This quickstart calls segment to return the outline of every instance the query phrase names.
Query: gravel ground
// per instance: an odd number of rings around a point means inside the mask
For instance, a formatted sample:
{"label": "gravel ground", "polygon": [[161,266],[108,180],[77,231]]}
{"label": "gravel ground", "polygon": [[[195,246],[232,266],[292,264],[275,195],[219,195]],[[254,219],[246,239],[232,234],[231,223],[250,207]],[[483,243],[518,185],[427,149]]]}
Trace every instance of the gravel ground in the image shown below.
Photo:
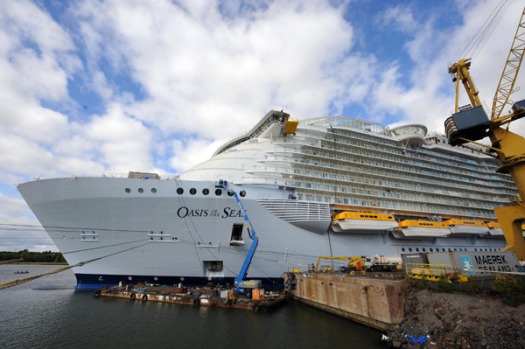
{"label": "gravel ground", "polygon": [[[525,303],[515,308],[504,304],[498,299],[487,295],[473,295],[454,293],[442,293],[425,289],[423,290],[408,286],[405,307],[405,319],[398,330],[389,334],[389,344],[395,348],[481,348],[488,349],[525,348]],[[421,342],[427,343],[417,343],[418,338]]]}

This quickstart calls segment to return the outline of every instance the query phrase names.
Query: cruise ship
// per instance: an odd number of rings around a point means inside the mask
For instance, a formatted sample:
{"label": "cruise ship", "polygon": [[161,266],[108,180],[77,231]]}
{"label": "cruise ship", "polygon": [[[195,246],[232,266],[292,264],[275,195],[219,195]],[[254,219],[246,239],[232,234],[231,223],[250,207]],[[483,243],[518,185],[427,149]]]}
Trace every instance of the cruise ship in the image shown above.
{"label": "cruise ship", "polygon": [[[506,245],[502,234],[490,235],[488,225],[478,235],[473,228],[464,234],[457,234],[459,228],[446,222],[465,220],[481,225],[497,224],[493,208],[508,205],[517,194],[514,183],[508,175],[496,173],[497,160],[479,152],[449,145],[444,135],[429,134],[425,126],[415,124],[393,127],[348,117],[319,117],[296,121],[283,111],[269,111],[251,130],[221,146],[210,159],[175,177],[162,178],[155,173],[131,172],[126,176],[79,177],[39,179],[17,186],[24,199],[70,265],[82,264],[73,268],[79,288],[122,283],[142,282],[195,285],[210,283],[231,284],[242,266],[252,242],[247,226],[249,222],[257,233],[259,243],[247,275],[247,279],[259,279],[266,285],[279,282],[283,273],[293,268],[305,270],[321,256],[399,256],[404,253],[455,251],[496,251]],[[238,195],[250,221],[245,220],[241,207],[232,194],[234,190]],[[363,222],[336,222],[335,217],[348,220],[363,217]],[[388,225],[377,221],[381,216],[390,216]],[[430,229],[413,231],[415,225],[425,226]],[[414,224],[415,220],[442,224]],[[340,215],[345,212],[368,213]],[[228,187],[216,185],[227,181]]]}

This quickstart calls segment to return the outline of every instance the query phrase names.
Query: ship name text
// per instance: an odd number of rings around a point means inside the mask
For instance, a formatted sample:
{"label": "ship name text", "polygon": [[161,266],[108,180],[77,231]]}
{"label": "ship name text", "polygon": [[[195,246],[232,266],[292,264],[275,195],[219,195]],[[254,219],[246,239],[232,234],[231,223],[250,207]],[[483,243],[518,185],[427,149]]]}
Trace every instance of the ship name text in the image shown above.
{"label": "ship name text", "polygon": [[230,207],[226,207],[221,211],[218,209],[209,210],[211,209],[191,209],[185,206],[181,206],[177,211],[177,215],[179,218],[194,217],[217,217],[224,218],[243,217],[242,210],[233,209]]}

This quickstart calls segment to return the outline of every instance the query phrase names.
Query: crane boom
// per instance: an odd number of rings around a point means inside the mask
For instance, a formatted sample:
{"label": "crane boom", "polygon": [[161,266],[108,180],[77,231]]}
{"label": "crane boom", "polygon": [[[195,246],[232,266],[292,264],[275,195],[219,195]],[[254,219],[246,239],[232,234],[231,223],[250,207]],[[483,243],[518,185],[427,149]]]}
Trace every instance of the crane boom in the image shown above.
{"label": "crane boom", "polygon": [[472,80],[470,76],[469,70],[471,63],[469,58],[466,59],[461,59],[450,67],[449,68],[449,73],[454,75],[454,80],[456,87],[456,91],[455,112],[457,113],[459,110],[459,82],[461,81],[466,91],[471,103],[472,107],[482,106],[478,96],[479,92],[476,89]]}
{"label": "crane boom", "polygon": [[[490,121],[479,100],[478,93],[468,71],[470,67],[470,59],[463,59],[452,65],[449,69],[449,73],[453,74],[456,87],[456,104],[455,113],[445,121],[445,128],[448,140],[451,145],[459,145],[469,142],[474,142],[489,136],[493,146],[484,146],[496,153],[501,165],[497,172],[504,173],[509,173],[516,185],[518,193],[515,201],[512,205],[498,208],[494,210],[506,240],[505,251],[513,251],[520,260],[525,260],[525,242],[521,226],[525,219],[525,138],[502,126],[525,116],[525,100],[519,101],[513,104],[511,114],[500,116],[502,108],[508,102],[508,98],[512,92],[523,57],[525,46],[524,9],[512,47],[494,99],[493,112]],[[460,110],[458,106],[459,84],[460,79],[472,104],[472,108]]]}
{"label": "crane boom", "polygon": [[510,96],[514,88],[515,82],[522,62],[525,45],[525,9],[524,7],[520,20],[511,48],[508,55],[507,60],[496,91],[493,101],[491,120],[499,118],[503,109],[508,102]]}
{"label": "crane boom", "polygon": [[214,186],[227,189],[229,194],[234,197],[241,210],[248,229],[249,236],[253,241],[249,249],[244,261],[238,274],[234,280],[235,292],[240,293],[246,293],[246,289],[260,288],[261,284],[261,280],[245,280],[247,273],[252,261],[259,242],[259,239],[251,223],[246,210],[239,197],[236,191],[230,189],[228,191],[228,183],[226,180],[219,180]]}

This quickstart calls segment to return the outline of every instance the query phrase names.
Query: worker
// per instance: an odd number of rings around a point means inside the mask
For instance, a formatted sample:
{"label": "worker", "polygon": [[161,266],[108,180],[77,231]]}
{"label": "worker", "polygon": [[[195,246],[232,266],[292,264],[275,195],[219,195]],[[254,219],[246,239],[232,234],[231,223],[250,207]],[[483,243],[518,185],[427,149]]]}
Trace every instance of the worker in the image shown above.
{"label": "worker", "polygon": [[359,258],[356,263],[356,269],[357,271],[361,271],[362,270],[362,266],[361,261]]}

